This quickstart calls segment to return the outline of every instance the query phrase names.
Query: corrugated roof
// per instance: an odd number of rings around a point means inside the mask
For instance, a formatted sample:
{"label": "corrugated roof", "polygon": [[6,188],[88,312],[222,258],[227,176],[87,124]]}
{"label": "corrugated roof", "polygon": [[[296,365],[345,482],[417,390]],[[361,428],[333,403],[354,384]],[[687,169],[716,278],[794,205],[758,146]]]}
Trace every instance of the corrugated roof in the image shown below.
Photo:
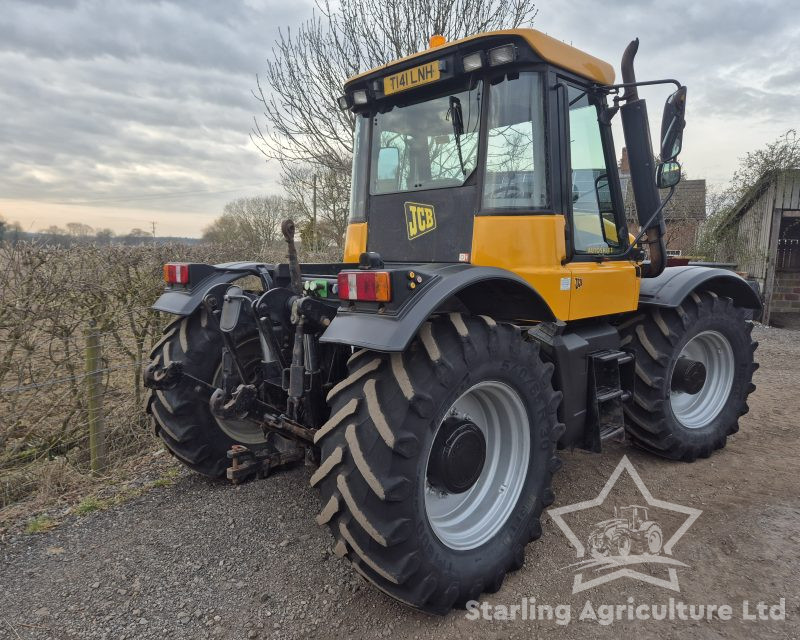
{"label": "corrugated roof", "polygon": [[760,178],[756,184],[744,194],[732,209],[721,226],[728,226],[738,221],[758,200],[767,189],[775,182],[781,182],[782,189],[776,195],[775,207],[789,210],[800,209],[800,169],[789,169],[787,170],[769,172]]}

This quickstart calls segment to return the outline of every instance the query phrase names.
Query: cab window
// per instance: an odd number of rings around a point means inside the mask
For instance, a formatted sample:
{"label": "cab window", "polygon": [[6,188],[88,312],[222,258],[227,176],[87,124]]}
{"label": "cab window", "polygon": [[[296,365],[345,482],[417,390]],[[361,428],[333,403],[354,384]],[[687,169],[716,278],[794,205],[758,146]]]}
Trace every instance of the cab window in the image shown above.
{"label": "cab window", "polygon": [[483,207],[491,209],[529,209],[546,207],[548,203],[545,152],[545,132],[541,73],[522,72],[491,86],[487,133],[486,169],[484,184]]}
{"label": "cab window", "polygon": [[374,128],[371,155],[372,165],[370,191],[372,195],[462,186],[476,168],[481,109],[480,105],[482,84],[476,81],[471,83],[463,90],[413,104],[396,106],[388,112],[376,114],[373,119]]}
{"label": "cab window", "polygon": [[584,89],[569,85],[569,127],[570,141],[572,218],[574,250],[578,253],[605,255],[617,252],[623,247],[619,240],[616,208],[610,187],[610,176],[605,157],[603,141],[598,116],[598,105]]}

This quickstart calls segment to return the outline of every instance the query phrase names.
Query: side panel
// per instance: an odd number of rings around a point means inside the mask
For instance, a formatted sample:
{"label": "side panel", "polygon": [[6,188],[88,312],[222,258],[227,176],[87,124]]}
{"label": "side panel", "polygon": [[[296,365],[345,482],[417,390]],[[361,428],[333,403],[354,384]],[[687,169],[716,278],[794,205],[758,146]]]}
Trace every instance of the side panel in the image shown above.
{"label": "side panel", "polygon": [[636,266],[633,262],[616,260],[604,262],[575,262],[568,264],[572,275],[572,291],[569,316],[569,320],[602,316],[631,311],[637,309],[640,280],[636,273]]}
{"label": "side panel", "polygon": [[369,222],[371,227],[367,245],[369,251],[378,252],[386,262],[464,262],[459,256],[470,252],[471,236],[471,222],[477,196],[477,189],[473,184],[464,187],[425,190],[370,196]]}
{"label": "side panel", "polygon": [[472,264],[499,267],[516,273],[541,294],[558,319],[565,321],[631,311],[637,308],[639,284],[635,264],[628,261],[611,261],[600,263],[592,261],[562,264],[566,258],[565,235],[566,221],[564,215],[495,216],[476,216],[471,258]]}
{"label": "side panel", "polygon": [[471,261],[475,265],[499,267],[517,274],[540,294],[558,319],[567,321],[570,317],[571,271],[561,264],[566,258],[565,237],[565,218],[561,215],[517,215],[509,216],[487,215],[474,217],[474,226]]}

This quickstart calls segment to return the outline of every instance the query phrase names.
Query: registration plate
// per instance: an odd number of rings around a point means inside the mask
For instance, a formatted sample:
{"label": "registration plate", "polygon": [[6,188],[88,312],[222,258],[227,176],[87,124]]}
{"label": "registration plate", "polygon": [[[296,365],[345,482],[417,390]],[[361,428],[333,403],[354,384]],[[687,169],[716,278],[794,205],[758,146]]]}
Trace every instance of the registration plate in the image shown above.
{"label": "registration plate", "polygon": [[435,61],[422,65],[388,76],[383,80],[384,88],[384,95],[389,95],[404,91],[439,80],[440,78],[439,62]]}

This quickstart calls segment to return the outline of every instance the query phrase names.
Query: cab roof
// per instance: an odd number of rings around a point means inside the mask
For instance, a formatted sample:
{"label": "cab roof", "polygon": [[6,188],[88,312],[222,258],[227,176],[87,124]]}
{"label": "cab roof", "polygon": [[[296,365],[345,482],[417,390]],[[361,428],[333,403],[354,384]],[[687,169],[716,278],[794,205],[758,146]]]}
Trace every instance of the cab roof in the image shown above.
{"label": "cab roof", "polygon": [[389,64],[366,71],[348,79],[345,84],[346,90],[353,83],[366,77],[430,54],[434,51],[440,51],[444,54],[449,53],[449,49],[486,38],[495,38],[499,36],[508,36],[522,39],[533,51],[545,61],[600,84],[609,85],[614,83],[615,75],[613,67],[608,63],[534,29],[520,28],[487,32],[448,42],[438,47],[426,49],[406,57],[393,61]]}

